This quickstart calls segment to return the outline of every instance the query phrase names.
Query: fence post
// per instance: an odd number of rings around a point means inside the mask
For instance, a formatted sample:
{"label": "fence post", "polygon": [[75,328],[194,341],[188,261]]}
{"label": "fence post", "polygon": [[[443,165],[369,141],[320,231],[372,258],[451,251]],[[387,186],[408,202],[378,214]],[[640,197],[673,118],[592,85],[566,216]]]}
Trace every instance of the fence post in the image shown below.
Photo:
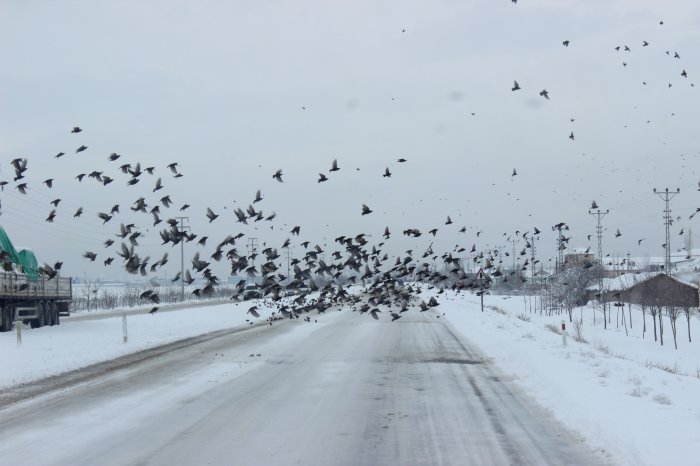
{"label": "fence post", "polygon": [[122,318],[123,344],[127,343],[128,339],[127,324],[127,320],[126,313],[123,313]]}
{"label": "fence post", "polygon": [[128,339],[127,318],[126,313],[122,313],[122,323],[123,343],[127,343]]}

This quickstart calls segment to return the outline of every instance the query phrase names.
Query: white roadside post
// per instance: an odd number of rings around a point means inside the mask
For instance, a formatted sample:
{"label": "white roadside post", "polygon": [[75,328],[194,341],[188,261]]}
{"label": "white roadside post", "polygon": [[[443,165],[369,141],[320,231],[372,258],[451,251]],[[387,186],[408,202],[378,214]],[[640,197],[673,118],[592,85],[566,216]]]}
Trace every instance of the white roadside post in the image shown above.
{"label": "white roadside post", "polygon": [[128,339],[127,324],[127,320],[126,313],[123,313],[122,318],[123,344],[127,343]]}
{"label": "white roadside post", "polygon": [[22,343],[22,327],[23,325],[22,320],[17,320],[15,323],[16,333],[17,347],[21,347]]}
{"label": "white roadside post", "polygon": [[562,332],[562,336],[563,346],[566,347],[567,345],[567,338],[566,325],[565,320],[562,320],[561,323]]}

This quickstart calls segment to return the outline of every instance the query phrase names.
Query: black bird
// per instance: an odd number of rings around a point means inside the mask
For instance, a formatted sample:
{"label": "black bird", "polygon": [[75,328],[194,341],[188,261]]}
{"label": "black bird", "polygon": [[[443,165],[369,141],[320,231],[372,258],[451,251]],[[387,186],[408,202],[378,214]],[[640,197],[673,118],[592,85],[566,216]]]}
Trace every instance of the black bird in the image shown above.
{"label": "black bird", "polygon": [[53,157],[58,158],[59,158],[63,156],[64,155],[66,154],[64,152],[60,152]]}
{"label": "black bird", "polygon": [[363,204],[362,207],[362,215],[366,215],[371,213],[373,212],[367,205]]}
{"label": "black bird", "polygon": [[511,176],[513,177],[517,175],[517,172],[515,168],[514,168]]}
{"label": "black bird", "polygon": [[161,178],[158,178],[156,182],[156,184],[153,190],[153,192],[155,192],[163,188],[162,184],[161,183]]}
{"label": "black bird", "polygon": [[177,175],[178,174],[177,169],[178,163],[175,162],[168,165],[167,166],[172,172],[173,173]]}
{"label": "black bird", "polygon": [[400,158],[397,160],[399,163],[403,163],[407,161],[405,158]]}
{"label": "black bird", "polygon": [[56,211],[54,208],[50,213],[48,217],[47,217],[45,221],[51,223],[52,223],[56,215]]}
{"label": "black bird", "polygon": [[43,183],[47,185],[48,188],[52,188],[53,179],[48,179],[43,181]]}
{"label": "black bird", "polygon": [[111,215],[101,212],[100,211],[97,215],[99,218],[103,220],[103,224],[107,223],[112,217]]}
{"label": "black bird", "polygon": [[74,126],[71,132],[72,133],[78,133],[82,131],[82,129],[81,128],[76,126],[75,128]]}
{"label": "black bird", "polygon": [[256,203],[262,200],[263,198],[260,190],[257,190],[255,198],[253,201],[253,203]]}
{"label": "black bird", "polygon": [[73,217],[79,217],[81,216],[83,212],[83,208],[81,207],[79,207],[75,213]]}
{"label": "black bird", "polygon": [[159,310],[159,307],[153,307],[149,312],[149,314],[153,314]]}
{"label": "black bird", "polygon": [[392,319],[392,321],[394,321],[402,317],[398,314],[396,313],[391,313]]}
{"label": "black bird", "polygon": [[21,183],[16,186],[16,189],[22,194],[26,194],[27,184],[28,183]]}
{"label": "black bird", "polygon": [[449,225],[453,223],[453,222],[450,217],[451,216],[447,216],[447,221],[446,219],[445,225]]}
{"label": "black bird", "polygon": [[219,215],[214,213],[210,208],[207,208],[206,216],[209,218],[209,223],[210,223],[218,217]]}
{"label": "black bird", "polygon": [[257,318],[261,317],[257,311],[258,307],[256,306],[251,306],[247,312],[247,313],[252,315]]}
{"label": "black bird", "polygon": [[384,174],[381,176],[386,177],[391,177],[391,172],[390,172],[388,167],[386,167],[385,170]]}
{"label": "black bird", "polygon": [[282,170],[280,169],[273,174],[272,178],[277,180],[279,182],[283,182],[282,177]]}
{"label": "black bird", "polygon": [[548,91],[546,89],[542,89],[544,90],[540,91],[539,95],[544,97],[545,99],[549,100],[549,98]]}
{"label": "black bird", "polygon": [[573,141],[575,139],[573,131],[572,131],[569,136],[569,138]]}
{"label": "black bird", "polygon": [[568,47],[570,43],[570,41],[569,40],[565,40],[561,43],[566,47]]}
{"label": "black bird", "polygon": [[327,181],[328,179],[323,173],[319,173],[319,178],[317,182],[319,183]]}
{"label": "black bird", "polygon": [[115,153],[111,153],[108,159],[110,160],[108,161],[113,161],[117,160],[120,156],[120,155]]}
{"label": "black bird", "polygon": [[77,149],[76,148],[76,153],[78,153],[86,150],[88,146],[82,145]]}
{"label": "black bird", "polygon": [[97,255],[98,254],[88,251],[83,254],[83,257],[90,259],[90,261],[94,261],[96,259]]}
{"label": "black bird", "polygon": [[59,206],[58,205],[61,201],[61,199],[54,199],[54,200],[50,202],[55,207]]}
{"label": "black bird", "polygon": [[521,89],[517,81],[514,81],[514,84],[512,89],[510,90],[515,91],[516,91]]}
{"label": "black bird", "polygon": [[331,166],[330,172],[334,172],[339,170],[337,162],[337,159],[334,159],[332,163],[332,168]]}
{"label": "black bird", "polygon": [[597,209],[599,207],[596,202],[597,201],[593,200],[591,205],[591,209]]}

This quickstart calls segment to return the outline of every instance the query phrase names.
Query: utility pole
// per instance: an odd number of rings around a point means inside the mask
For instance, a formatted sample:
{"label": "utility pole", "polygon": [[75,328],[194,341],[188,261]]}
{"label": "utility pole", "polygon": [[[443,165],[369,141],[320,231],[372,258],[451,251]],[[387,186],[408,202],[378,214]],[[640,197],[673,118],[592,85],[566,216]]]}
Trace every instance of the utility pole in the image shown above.
{"label": "utility pole", "polygon": [[558,255],[557,264],[555,268],[555,273],[559,271],[563,266],[564,259],[563,258],[563,252],[564,248],[563,244],[564,242],[564,238],[562,233],[562,229],[567,228],[563,222],[552,227],[552,231],[558,230],[557,243],[557,249]]}
{"label": "utility pole", "polygon": [[515,257],[515,245],[517,241],[517,239],[511,239],[510,236],[507,240],[507,241],[512,243],[512,271],[515,271],[516,258]]}
{"label": "utility pole", "polygon": [[597,211],[589,210],[589,214],[597,218],[597,224],[596,231],[598,243],[598,256],[599,264],[603,264],[602,234],[603,230],[601,222],[602,218],[610,212],[607,208],[604,212],[599,209]]}
{"label": "utility pole", "polygon": [[537,238],[533,234],[530,238],[531,246],[531,280],[534,280],[536,263],[535,264],[536,250],[535,241]]}
{"label": "utility pole", "polygon": [[251,260],[251,263],[252,267],[255,267],[255,259],[257,255],[257,238],[255,237],[249,237],[247,246],[249,250],[249,256]]}
{"label": "utility pole", "polygon": [[681,192],[678,187],[675,191],[671,191],[667,188],[663,191],[658,191],[654,187],[653,192],[665,201],[664,220],[666,232],[666,241],[664,246],[665,250],[665,257],[664,274],[670,275],[671,262],[670,255],[671,250],[670,237],[670,227],[672,223],[670,204],[671,199]]}
{"label": "utility pole", "polygon": [[178,235],[180,240],[181,248],[181,269],[180,273],[181,291],[181,301],[184,301],[185,292],[184,289],[185,285],[184,276],[184,252],[185,232],[190,230],[189,226],[184,225],[185,221],[189,222],[189,217],[174,217],[179,221],[180,225],[178,231]]}
{"label": "utility pole", "polygon": [[290,265],[291,251],[292,247],[291,245],[286,248],[287,269],[287,282],[285,286],[285,291],[288,287],[288,285],[291,280],[290,279]]}

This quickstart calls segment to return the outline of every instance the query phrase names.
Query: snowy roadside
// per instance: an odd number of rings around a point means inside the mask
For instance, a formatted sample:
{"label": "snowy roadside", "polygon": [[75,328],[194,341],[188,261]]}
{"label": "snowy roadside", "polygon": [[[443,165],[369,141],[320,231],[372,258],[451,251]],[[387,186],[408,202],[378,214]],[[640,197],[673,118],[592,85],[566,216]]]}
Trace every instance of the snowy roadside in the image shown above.
{"label": "snowy roadside", "polygon": [[[67,319],[59,326],[23,330],[22,345],[17,347],[15,332],[0,333],[0,350],[4,356],[0,360],[0,389],[44,378],[179,340],[229,328],[249,326],[249,322],[267,319],[276,308],[260,299],[241,303],[213,304],[204,307],[199,303],[182,309],[161,313],[148,314],[145,308],[127,317],[128,342],[124,344],[122,340],[122,320],[121,313],[114,315],[109,311],[102,318],[85,320]],[[260,319],[254,319],[246,312],[253,304],[259,307]]]}
{"label": "snowy roadside", "polygon": [[[624,328],[617,328],[613,310],[612,322],[605,331],[599,314],[594,327],[591,307],[583,309],[583,336],[589,343],[578,343],[569,336],[565,349],[560,335],[552,332],[547,325],[559,328],[564,315],[548,316],[530,312],[529,303],[522,297],[486,296],[484,313],[480,312],[479,298],[470,294],[447,291],[438,297],[441,304],[435,311],[443,313],[456,330],[487,355],[494,364],[553,414],[561,423],[585,436],[591,445],[617,464],[650,464],[698,465],[700,446],[700,379],[697,372],[700,365],[700,344],[682,340],[687,327],[679,321],[679,349],[675,351],[670,335],[663,347],[654,342],[653,334],[648,328],[645,340],[641,336],[641,314],[633,315],[633,327],[627,337]],[[424,293],[425,298],[437,294],[432,290]],[[582,311],[578,308],[573,316],[580,317]],[[647,328],[651,325],[647,315]],[[660,366],[677,373],[668,372]]]}

